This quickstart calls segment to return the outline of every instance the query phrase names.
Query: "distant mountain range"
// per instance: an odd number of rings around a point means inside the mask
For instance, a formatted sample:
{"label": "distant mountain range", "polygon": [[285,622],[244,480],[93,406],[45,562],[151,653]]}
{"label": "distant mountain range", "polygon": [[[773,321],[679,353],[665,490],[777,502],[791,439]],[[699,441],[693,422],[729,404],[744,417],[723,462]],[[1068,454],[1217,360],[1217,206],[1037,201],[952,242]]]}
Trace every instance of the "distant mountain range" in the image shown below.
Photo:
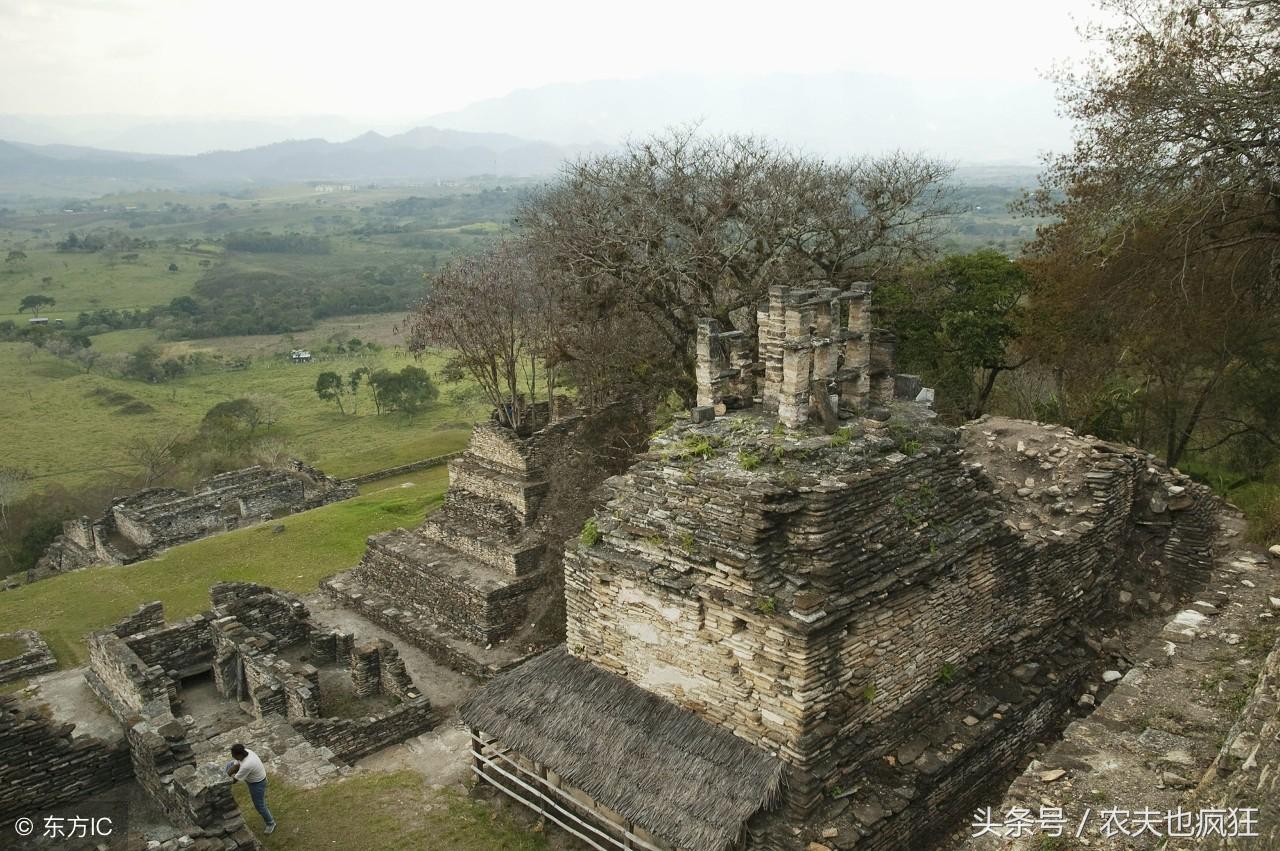
{"label": "distant mountain range", "polygon": [[347,119],[324,116],[274,120],[144,119],[115,116],[0,116],[0,141],[0,167],[0,193],[49,192],[89,195],[118,185],[220,187],[315,180],[408,182],[481,176],[530,177],[552,174],[566,158],[613,147],[673,125],[698,123],[705,132],[755,133],[821,156],[845,156],[894,150],[923,151],[952,161],[980,166],[1031,165],[1046,151],[1066,149],[1069,125],[1055,113],[1053,94],[1046,84],[948,79],[925,83],[907,78],[842,72],[825,74],[713,75],[676,74],[636,79],[557,84],[518,91],[428,119],[415,129],[391,133],[363,132]]}
{"label": "distant mountain range", "polygon": [[421,127],[389,137],[371,131],[345,142],[335,143],[320,139],[292,140],[236,151],[217,151],[191,156],[160,156],[65,145],[41,145],[0,141],[0,191],[37,182],[62,184],[79,179],[93,178],[176,186],[221,186],[325,180],[386,182],[455,179],[486,175],[505,177],[529,177],[553,174],[565,159],[588,152],[590,148],[531,141],[500,133],[477,133]]}

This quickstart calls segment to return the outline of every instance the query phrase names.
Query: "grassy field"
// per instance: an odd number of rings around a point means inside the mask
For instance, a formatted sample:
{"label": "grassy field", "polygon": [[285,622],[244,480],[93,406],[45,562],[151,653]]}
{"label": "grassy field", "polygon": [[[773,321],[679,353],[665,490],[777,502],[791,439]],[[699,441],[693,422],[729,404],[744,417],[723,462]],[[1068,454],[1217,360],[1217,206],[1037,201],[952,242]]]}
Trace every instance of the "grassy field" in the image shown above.
{"label": "grassy field", "polygon": [[422,775],[408,771],[389,773],[364,773],[308,791],[272,780],[267,801],[280,826],[271,836],[263,835],[245,784],[234,784],[234,793],[245,817],[266,848],[275,851],[311,851],[323,848],[383,851],[543,851],[550,847],[544,835],[524,828],[503,811],[448,789],[432,789]]}
{"label": "grassy field", "polygon": [[0,594],[0,632],[29,627],[40,631],[64,668],[85,662],[84,636],[125,616],[145,602],[163,600],[169,620],[178,619],[208,609],[210,585],[222,580],[249,580],[300,593],[312,592],[322,578],[354,565],[362,556],[368,535],[396,527],[411,527],[420,523],[428,511],[440,504],[447,484],[447,469],[439,466],[356,498],[285,518],[279,522],[234,531],[176,547],[151,560],[123,566],[99,567],[57,576]]}
{"label": "grassy field", "polygon": [[[359,415],[341,414],[333,403],[320,400],[313,391],[317,375],[326,369],[347,373],[361,365],[399,369],[414,361],[391,348],[362,359],[342,357],[297,365],[264,354],[298,345],[317,345],[330,336],[376,339],[387,336],[398,315],[332,322],[294,339],[263,337],[185,342],[165,346],[174,353],[198,351],[255,357],[248,369],[211,371],[156,384],[84,372],[72,364],[39,351],[26,361],[21,343],[0,343],[0,374],[7,376],[8,401],[0,410],[0,440],[10,461],[31,471],[35,487],[52,482],[71,486],[116,472],[130,471],[126,448],[133,438],[191,431],[214,403],[246,395],[263,394],[279,399],[283,415],[273,429],[295,453],[337,476],[356,475],[460,449],[468,440],[470,424],[482,413],[477,406],[450,403],[451,387],[443,387],[437,404],[411,421],[401,413],[377,416],[366,391],[359,400]],[[94,342],[105,353],[130,351],[156,338],[150,330],[130,330],[101,335]],[[443,358],[427,356],[421,364],[437,377]]]}
{"label": "grassy field", "polygon": [[[19,301],[28,294],[41,293],[57,299],[55,306],[41,312],[43,316],[73,320],[79,312],[102,308],[137,309],[168,303],[172,298],[190,293],[195,280],[203,273],[197,262],[207,257],[171,246],[140,252],[137,261],[123,261],[117,253],[74,254],[29,248],[26,261],[0,264],[0,318],[25,323],[31,314],[18,315]],[[170,263],[178,265],[178,272],[167,271]]]}

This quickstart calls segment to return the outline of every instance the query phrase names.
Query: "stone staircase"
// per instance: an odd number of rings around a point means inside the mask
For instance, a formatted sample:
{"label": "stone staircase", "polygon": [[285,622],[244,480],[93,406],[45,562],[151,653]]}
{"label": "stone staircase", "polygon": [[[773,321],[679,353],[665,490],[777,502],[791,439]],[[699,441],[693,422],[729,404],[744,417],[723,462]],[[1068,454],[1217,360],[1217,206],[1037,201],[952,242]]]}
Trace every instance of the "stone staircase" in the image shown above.
{"label": "stone staircase", "polygon": [[397,529],[371,537],[360,565],[323,583],[321,588],[340,605],[353,609],[427,651],[444,664],[480,676],[488,676],[525,656],[522,652],[509,659],[494,647],[513,637],[530,619],[529,603],[544,581],[540,563],[547,544],[533,527],[549,485],[538,462],[537,433],[524,439],[492,421],[478,426],[467,451],[449,463],[450,486],[443,506],[418,529]]}

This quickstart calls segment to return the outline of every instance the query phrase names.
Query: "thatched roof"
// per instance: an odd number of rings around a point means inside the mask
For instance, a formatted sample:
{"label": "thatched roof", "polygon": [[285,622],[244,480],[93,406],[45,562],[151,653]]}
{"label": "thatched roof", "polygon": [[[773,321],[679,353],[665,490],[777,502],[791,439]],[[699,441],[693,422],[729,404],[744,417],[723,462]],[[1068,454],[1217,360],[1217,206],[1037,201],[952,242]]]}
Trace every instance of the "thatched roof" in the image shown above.
{"label": "thatched roof", "polygon": [[552,769],[568,783],[664,840],[694,851],[724,851],[741,837],[748,817],[778,801],[784,765],[773,756],[687,710],[578,658],[561,646],[495,678],[459,709],[468,726],[499,739],[517,752]]}

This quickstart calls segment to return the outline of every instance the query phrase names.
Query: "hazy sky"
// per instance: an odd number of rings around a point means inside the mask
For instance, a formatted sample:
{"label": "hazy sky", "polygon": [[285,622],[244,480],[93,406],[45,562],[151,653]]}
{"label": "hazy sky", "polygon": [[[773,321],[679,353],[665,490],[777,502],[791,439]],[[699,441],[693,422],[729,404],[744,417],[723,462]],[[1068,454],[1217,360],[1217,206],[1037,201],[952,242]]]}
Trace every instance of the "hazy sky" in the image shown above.
{"label": "hazy sky", "polygon": [[661,72],[873,71],[927,79],[940,76],[1033,80],[1054,61],[1082,52],[1073,24],[1091,16],[1092,6],[1082,0],[930,0],[715,2],[697,0],[533,0],[478,2],[471,0],[343,0],[0,0],[0,113],[263,116],[337,114],[352,118],[415,119],[522,88],[555,82],[641,76]]}

